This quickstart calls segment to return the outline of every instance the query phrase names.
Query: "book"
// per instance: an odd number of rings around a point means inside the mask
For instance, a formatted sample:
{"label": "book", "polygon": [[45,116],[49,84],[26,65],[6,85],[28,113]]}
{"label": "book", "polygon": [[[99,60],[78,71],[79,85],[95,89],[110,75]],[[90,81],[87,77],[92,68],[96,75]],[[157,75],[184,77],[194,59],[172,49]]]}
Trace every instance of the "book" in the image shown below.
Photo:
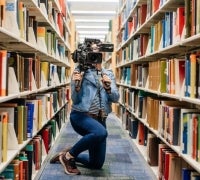
{"label": "book", "polygon": [[140,122],[138,125],[138,135],[137,133],[138,137],[137,136],[138,140],[138,144],[142,145],[146,145],[147,141],[146,137],[147,139],[147,130],[143,123]]}
{"label": "book", "polygon": [[170,150],[170,148],[165,144],[159,144],[158,147],[158,178],[161,179],[162,179],[164,172],[164,157],[162,152],[164,151],[162,150]]}
{"label": "book", "polygon": [[63,21],[63,17],[62,13],[58,13],[57,16],[57,23],[59,28],[60,36],[63,37],[64,33],[64,28]]}
{"label": "book", "polygon": [[179,145],[180,143],[180,115],[181,108],[179,107],[169,107],[169,117],[168,122],[169,124],[167,130],[167,140],[170,144],[175,145]]}
{"label": "book", "polygon": [[42,137],[45,147],[45,148],[47,155],[49,151],[51,146],[52,140],[52,132],[51,125],[48,125],[42,129],[41,133]]}
{"label": "book", "polygon": [[198,141],[197,144],[198,142],[197,147],[197,161],[200,162],[200,116],[198,116],[198,127],[197,132],[198,136],[197,139],[198,137]]}
{"label": "book", "polygon": [[10,165],[12,165],[14,170],[14,180],[20,180],[20,174],[19,176],[20,172],[20,163],[19,159],[15,158],[15,159],[11,161]]}
{"label": "book", "polygon": [[190,9],[191,14],[190,15],[191,27],[190,32],[191,30],[190,35],[192,36],[196,34],[196,19],[197,11],[196,0],[191,0],[191,5],[190,3],[191,11]]}
{"label": "book", "polygon": [[18,116],[18,113],[17,108],[18,104],[17,103],[13,103],[9,102],[7,103],[1,103],[0,106],[0,112],[6,111],[7,113],[8,111],[9,117],[8,122],[12,124],[13,124],[16,135],[18,134],[18,118],[17,120]]}
{"label": "book", "polygon": [[18,10],[18,22],[20,34],[20,36],[22,39],[26,39],[26,35],[25,32],[26,34],[25,27],[25,18],[26,20],[25,15],[25,10],[24,3],[20,1],[18,3],[18,8],[17,6]]}
{"label": "book", "polygon": [[2,118],[0,115],[0,164],[2,161],[2,142],[3,136],[2,129],[3,131],[2,126]]}
{"label": "book", "polygon": [[11,164],[9,164],[3,171],[1,174],[4,178],[4,179],[9,180],[13,179],[12,180],[14,179],[14,166]]}
{"label": "book", "polygon": [[166,77],[167,79],[166,72],[166,64],[167,64],[166,60],[161,60],[160,67],[160,79],[161,77],[160,86],[160,91],[161,93],[165,93],[167,90],[167,82]]}
{"label": "book", "polygon": [[154,134],[148,133],[147,138],[147,161],[150,166],[158,166],[158,150],[159,140]]}
{"label": "book", "polygon": [[200,8],[199,10],[200,6],[200,2],[198,1],[196,1],[196,8],[197,6],[196,13],[197,11],[196,16],[196,32],[197,34],[200,33]]}
{"label": "book", "polygon": [[25,118],[24,117],[24,106],[23,105],[19,105],[18,108],[18,136],[17,134],[18,143],[20,144],[24,143],[23,142],[24,128],[24,126],[23,128]]}
{"label": "book", "polygon": [[34,104],[31,102],[26,102],[27,110],[27,137],[30,138],[33,136],[33,128],[34,114]]}
{"label": "book", "polygon": [[138,120],[133,117],[133,119],[131,119],[131,125],[130,130],[130,134],[133,139],[136,139],[138,131],[138,122],[139,124]]}
{"label": "book", "polygon": [[31,141],[26,145],[24,150],[27,156],[28,162],[28,172],[29,180],[32,180],[32,175],[33,169],[32,171],[33,167],[33,161],[34,155],[33,148],[34,150],[33,145],[33,141]]}
{"label": "book", "polygon": [[174,59],[170,59],[169,62],[169,93],[171,94],[175,94],[175,67],[174,62],[175,64]]}
{"label": "book", "polygon": [[18,23],[18,0],[6,0],[5,15],[5,21],[4,19],[2,27],[6,29],[6,30],[10,32],[17,37],[20,37],[20,33]]}
{"label": "book", "polygon": [[46,28],[43,26],[37,26],[37,44],[38,46],[41,50],[42,51],[45,53],[47,53],[47,46],[45,38],[46,38]]}
{"label": "book", "polygon": [[193,159],[197,160],[198,158],[197,153],[198,153],[197,149],[198,149],[197,145],[198,147],[198,119],[200,115],[200,114],[195,114],[192,118],[192,123],[191,121],[192,126],[191,124],[192,128],[191,127],[192,131],[191,133],[192,139],[192,144],[191,142],[192,146],[191,155]]}
{"label": "book", "polygon": [[191,0],[184,0],[185,4],[185,38],[187,38],[191,36]]}
{"label": "book", "polygon": [[177,156],[177,154],[171,150],[164,150],[163,153],[164,158],[163,156],[164,160],[164,168],[163,179],[169,179],[169,175],[170,165],[170,157],[173,156]]}
{"label": "book", "polygon": [[188,138],[189,129],[188,124],[189,126],[189,122],[192,116],[192,114],[197,113],[200,111],[197,109],[191,109],[193,108],[189,109],[183,108],[182,107],[180,115],[181,117],[181,150],[183,154],[187,154],[189,152],[188,147],[188,142],[189,136]]}
{"label": "book", "polygon": [[29,25],[29,32],[28,36],[29,34],[28,40],[29,42],[34,44],[35,46],[37,42],[37,31],[38,23],[36,19],[36,16],[29,16],[29,21],[28,19]]}
{"label": "book", "polygon": [[41,65],[40,60],[38,56],[37,56],[33,58],[33,65],[32,63],[33,70],[32,68],[34,79],[36,84],[36,88],[39,89],[41,85]]}
{"label": "book", "polygon": [[175,94],[184,96],[184,90],[185,74],[185,59],[174,59],[175,67],[175,71],[176,69],[175,74]]}
{"label": "book", "polygon": [[177,154],[173,154],[173,155],[169,157],[169,163],[170,161],[169,166],[169,176],[168,176],[169,178],[167,179],[171,180],[175,179],[177,180],[181,180],[182,174],[182,167],[181,163],[182,165],[182,161],[181,159]]}
{"label": "book", "polygon": [[7,160],[8,143],[8,113],[6,112],[2,112],[0,113],[2,124],[2,162],[6,162]]}
{"label": "book", "polygon": [[7,93],[8,89],[8,72],[7,57],[7,50],[0,50],[0,96],[5,96],[9,93]]}
{"label": "book", "polygon": [[185,7],[183,6],[181,6],[177,8],[176,13],[176,38],[175,36],[176,40],[176,41],[180,41],[183,35],[183,31],[185,24]]}
{"label": "book", "polygon": [[56,137],[57,131],[56,127],[56,123],[55,119],[51,119],[48,123],[50,126],[51,124],[51,130],[54,140]]}
{"label": "book", "polygon": [[[44,83],[43,81],[44,84],[41,83],[42,86],[48,86],[49,85],[49,81],[50,77],[49,78],[50,72],[50,66],[49,62],[41,62],[41,74],[43,77]],[[42,77],[41,78],[42,80]]]}
{"label": "book", "polygon": [[191,70],[190,66],[191,66],[189,54],[186,54],[185,59],[185,86],[184,91],[185,89],[184,93],[185,97],[190,97],[190,85],[191,79],[190,81],[191,77],[191,73],[190,70]]}
{"label": "book", "polygon": [[26,99],[26,103],[32,103],[34,105],[33,118],[33,127],[32,131],[35,132],[40,129],[39,126],[39,103],[37,99]]}
{"label": "book", "polygon": [[2,28],[3,22],[5,19],[5,8],[6,0],[1,0],[0,3],[0,28],[1,26]]}
{"label": "book", "polygon": [[28,116],[27,113],[28,115],[27,110],[28,112],[28,107],[25,105],[23,107],[23,141],[26,141],[27,139],[27,118]]}
{"label": "book", "polygon": [[24,57],[24,78],[23,76],[24,82],[24,91],[31,91],[32,89],[32,72],[33,74],[32,70],[33,60],[30,56],[29,58]]}
{"label": "book", "polygon": [[22,161],[23,166],[22,164],[23,170],[22,171],[23,179],[29,180],[29,164],[27,156],[28,155],[24,152],[26,151],[21,151],[19,155],[19,160]]}
{"label": "book", "polygon": [[35,166],[35,170],[39,170],[41,168],[42,156],[42,137],[39,135],[38,135],[34,137],[33,140],[33,148],[34,156],[33,154],[34,159],[33,160]]}
{"label": "book", "polygon": [[191,98],[195,98],[196,96],[196,59],[197,61],[196,57],[196,54],[191,54],[190,57],[190,74],[191,72],[190,77],[190,96]]}

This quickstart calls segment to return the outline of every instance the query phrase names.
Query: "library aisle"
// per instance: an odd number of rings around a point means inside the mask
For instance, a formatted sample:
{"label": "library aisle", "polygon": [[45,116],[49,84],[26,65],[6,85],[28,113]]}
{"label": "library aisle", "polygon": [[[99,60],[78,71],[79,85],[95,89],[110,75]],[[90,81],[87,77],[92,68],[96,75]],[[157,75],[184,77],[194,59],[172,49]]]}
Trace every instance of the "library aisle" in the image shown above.
{"label": "library aisle", "polygon": [[92,170],[85,168],[79,164],[76,164],[81,172],[81,175],[73,176],[68,175],[64,173],[64,170],[61,164],[57,163],[58,164],[50,164],[49,161],[52,156],[57,152],[61,151],[65,147],[72,145],[80,138],[78,134],[77,135],[71,126],[69,121],[67,122],[65,127],[62,130],[52,149],[49,153],[44,164],[35,180],[47,180],[52,179],[61,180],[65,179],[65,180],[69,179],[88,180],[105,180],[105,179],[109,180],[113,179],[114,180],[155,180],[156,178],[153,172],[136,147],[129,136],[125,131],[122,126],[120,122],[115,115],[111,113],[108,118],[107,121],[108,136],[107,141],[107,149],[106,160],[102,169],[100,170]]}

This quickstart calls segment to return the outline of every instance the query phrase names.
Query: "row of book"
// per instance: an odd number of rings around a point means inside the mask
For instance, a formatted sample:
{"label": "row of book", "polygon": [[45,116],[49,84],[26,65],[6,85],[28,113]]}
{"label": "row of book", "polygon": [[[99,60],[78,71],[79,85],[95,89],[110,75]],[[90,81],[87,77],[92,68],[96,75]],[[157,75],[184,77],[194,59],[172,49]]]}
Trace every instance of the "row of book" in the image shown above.
{"label": "row of book", "polygon": [[[200,5],[198,1],[192,1],[194,0],[186,1],[185,5],[183,0],[182,5],[177,7],[178,2],[174,6],[175,8],[160,14],[160,18],[156,19],[153,24],[149,25],[148,21],[160,8],[164,8],[162,6],[168,3],[172,3],[170,1],[165,3],[160,0],[148,0],[147,3],[143,2],[135,7],[134,11],[127,11],[132,12],[127,15],[128,20],[123,18],[125,22],[123,27],[119,28],[123,30],[118,34],[118,40],[119,44],[124,43],[129,39],[131,39],[128,44],[134,42],[131,48],[137,50],[134,53],[134,58],[137,58],[141,56],[142,40],[137,37],[146,32],[149,31],[147,40],[146,38],[144,43],[149,45],[148,52],[145,51],[144,55],[150,53],[156,52],[162,49],[178,42],[184,39],[197,34],[200,33],[199,24],[199,17],[200,19],[199,9]],[[124,12],[123,10],[119,16],[119,20],[123,16]],[[122,23],[117,23],[121,26]],[[179,4],[182,2],[179,0]],[[128,58],[132,58],[129,55]]]}
{"label": "row of book", "polygon": [[0,162],[6,162],[8,157],[7,153],[9,149],[18,149],[20,144],[22,144],[32,137],[52,118],[56,118],[58,128],[60,129],[63,122],[65,122],[66,113],[65,105],[66,107],[68,89],[61,87],[53,91],[41,94],[37,94],[27,99],[16,99],[0,104],[0,111],[1,119],[0,123],[1,129],[1,134],[0,139],[2,143],[0,143],[0,149],[2,156]]}
{"label": "row of book", "polygon": [[55,140],[57,135],[60,130],[59,125],[64,123],[66,118],[65,115],[67,113],[63,112],[67,109],[63,108],[59,113],[60,115],[51,119],[30,141],[18,154],[0,174],[1,179],[11,179],[28,180],[32,180],[36,172],[40,169],[45,158],[53,144],[54,140]]}
{"label": "row of book", "polygon": [[119,68],[118,73],[116,77],[118,82],[122,83],[127,85],[140,87],[145,88],[159,92],[163,93],[167,93],[182,96],[182,97],[199,98],[200,96],[198,89],[200,85],[199,56],[198,52],[196,53],[186,54],[185,58],[179,58],[163,59],[147,63],[139,64],[132,64],[128,66]]}
{"label": "row of book", "polygon": [[145,123],[147,127],[155,131],[157,134],[159,136],[171,145],[175,146],[179,146],[180,153],[186,154],[196,161],[200,162],[200,157],[198,152],[200,151],[200,110],[193,105],[188,105],[188,103],[181,102],[161,97],[156,96],[150,93],[146,93],[142,91],[135,90],[131,90],[127,88],[120,87],[120,93],[121,97],[120,102],[124,107],[125,105],[124,111],[128,111],[130,113],[135,115],[139,119]]}
{"label": "row of book", "polygon": [[[29,5],[21,1],[15,0],[1,0],[1,13],[2,17],[0,17],[1,21],[2,32],[5,28],[5,30],[12,33],[17,38],[22,39],[28,42],[36,49],[57,59],[66,63],[67,63],[67,57],[65,53],[66,50],[69,49],[69,29],[65,28],[68,27],[64,24],[65,20],[62,13],[51,5],[54,3],[51,1],[42,1],[39,3],[39,7],[35,7],[38,11],[47,12],[47,10],[43,11],[41,9],[42,5],[47,8],[48,7],[51,12],[52,16],[53,22],[51,22],[51,28],[44,26],[44,23],[39,21],[35,14],[38,12],[34,8],[30,8]],[[46,17],[44,17],[49,24],[48,16],[46,12]],[[43,5],[48,3],[47,7]],[[62,39],[62,44],[61,42]]]}
{"label": "row of book", "polygon": [[39,57],[32,53],[21,53],[9,52],[6,50],[0,50],[0,96],[5,96],[25,91],[30,91],[42,88],[43,87],[49,87],[66,83],[69,81],[70,75],[69,69],[61,66],[58,66],[46,61],[40,61]]}
{"label": "row of book", "polygon": [[[66,29],[66,25],[64,25],[67,21],[67,9],[67,5],[65,1],[63,0],[59,0],[60,7],[56,7],[54,3],[52,1],[44,0],[40,0],[36,4],[33,0],[32,2],[32,6],[35,6],[36,9],[32,8],[30,8],[28,3],[17,0],[2,0],[1,3],[1,14],[0,18],[1,22],[1,27],[5,28],[6,30],[10,31],[16,35],[16,36],[26,40],[26,42],[30,40],[28,36],[30,27],[34,29],[35,35],[37,34],[37,26],[40,22],[40,20],[35,20],[37,19],[35,15],[36,12],[40,12],[41,16],[44,16],[44,18],[47,22],[51,23],[52,29],[54,32],[59,33],[60,37],[66,39],[64,40],[68,40],[68,37],[66,33],[70,30]],[[9,28],[12,26],[14,28]],[[34,37],[37,38],[37,36]]]}
{"label": "row of book", "polygon": [[128,130],[129,134],[133,139],[139,147],[146,147],[145,156],[147,157],[147,161],[150,166],[154,167],[158,167],[158,173],[157,175],[159,180],[165,179],[168,180],[183,180],[195,178],[200,178],[200,174],[196,171],[184,160],[180,157],[178,153],[173,150],[167,145],[165,144],[154,134],[141,122],[136,118],[135,117],[135,116],[128,112],[122,106],[118,109],[120,113],[117,115],[121,116],[122,122],[122,123],[127,131]]}

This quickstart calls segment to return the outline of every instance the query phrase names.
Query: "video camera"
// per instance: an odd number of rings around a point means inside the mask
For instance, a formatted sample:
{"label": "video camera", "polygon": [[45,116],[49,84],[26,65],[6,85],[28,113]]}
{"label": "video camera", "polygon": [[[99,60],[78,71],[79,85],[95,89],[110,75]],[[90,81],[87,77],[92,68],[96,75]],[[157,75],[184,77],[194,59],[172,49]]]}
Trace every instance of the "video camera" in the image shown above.
{"label": "video camera", "polygon": [[81,67],[82,66],[89,66],[93,64],[103,63],[102,62],[102,52],[113,52],[113,49],[114,45],[112,44],[106,43],[102,43],[99,39],[85,38],[84,42],[83,43],[78,45],[78,47],[72,54],[72,58],[75,63],[79,63]]}

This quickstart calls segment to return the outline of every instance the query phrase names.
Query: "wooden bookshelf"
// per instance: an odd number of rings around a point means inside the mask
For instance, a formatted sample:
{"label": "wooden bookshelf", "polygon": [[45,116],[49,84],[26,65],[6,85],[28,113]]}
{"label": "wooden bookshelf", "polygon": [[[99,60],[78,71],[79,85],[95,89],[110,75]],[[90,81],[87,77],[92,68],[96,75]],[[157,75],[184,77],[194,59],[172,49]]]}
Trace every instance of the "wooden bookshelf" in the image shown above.
{"label": "wooden bookshelf", "polygon": [[[0,102],[0,108],[7,113],[8,109],[10,113],[14,107],[22,106],[24,110],[22,117],[18,115],[20,110],[17,109],[11,122],[8,113],[7,128],[3,130],[7,132],[9,137],[5,147],[0,146],[0,176],[6,173],[8,165],[12,164],[14,159],[18,158],[22,155],[26,155],[27,151],[33,151],[36,147],[38,143],[41,144],[39,152],[43,157],[38,157],[37,166],[35,159],[30,161],[33,170],[32,174],[28,174],[27,176],[35,177],[37,172],[40,168],[44,159],[48,152],[47,145],[51,148],[63,125],[68,119],[70,97],[70,93],[71,57],[71,51],[72,37],[74,29],[72,17],[67,6],[67,2],[63,0],[58,1],[54,0],[45,1],[31,0],[14,0],[9,1],[13,7],[12,12],[6,10],[11,6],[7,4],[6,0],[1,1],[1,14],[0,18],[1,22],[0,29],[0,52],[1,74],[0,87],[1,91]],[[43,136],[43,131],[45,128],[45,133],[49,133],[48,143]],[[23,124],[16,124],[18,118],[22,118]],[[33,109],[28,111],[28,102],[32,104]],[[26,150],[32,142],[32,150]],[[13,27],[9,27],[9,22],[14,22]],[[6,126],[1,123],[0,130],[2,133],[2,128]],[[1,132],[0,143],[4,138]],[[0,113],[0,117],[5,117],[3,113]],[[59,22],[56,16],[60,16]],[[19,126],[23,128],[20,132]],[[20,18],[20,22],[15,20]],[[19,140],[22,136],[23,129],[23,138]],[[10,132],[13,136],[9,135]]]}
{"label": "wooden bookshelf", "polygon": [[[122,119],[122,123],[130,134],[139,133],[139,129],[134,130],[138,132],[130,132],[134,129],[131,126],[133,119],[145,125],[148,129],[145,136],[152,132],[158,138],[159,143],[166,144],[173,153],[175,153],[181,158],[177,161],[182,161],[184,165],[178,169],[180,175],[185,168],[200,173],[199,165],[200,159],[198,154],[200,146],[199,116],[200,110],[199,106],[200,102],[199,97],[199,65],[200,39],[199,20],[200,16],[199,13],[200,3],[196,1],[172,0],[141,0],[127,1],[119,0],[121,5],[118,15],[118,24],[116,60],[117,83],[119,87],[121,97],[117,109],[118,116]],[[165,119],[165,112],[161,110],[165,104],[169,104],[165,107],[171,111],[175,112],[175,109],[179,109],[177,113],[178,125],[173,124],[174,121],[171,114]],[[189,112],[190,108],[194,109],[191,118],[184,120],[185,116],[183,112],[186,108]],[[166,178],[164,172],[160,172],[160,165],[158,160],[157,170],[155,172],[158,178]],[[188,135],[185,135],[185,120],[191,129],[187,129]],[[168,168],[169,172],[168,177],[172,178],[173,171]],[[134,143],[138,144],[138,136],[134,139]],[[148,148],[147,153],[143,153],[148,160]],[[172,143],[172,139],[176,141],[176,145]],[[175,179],[181,179],[177,175]],[[146,145],[140,149],[147,148]],[[185,153],[184,144],[187,149]],[[173,133],[179,133],[174,136]],[[145,141],[149,142],[146,137]]]}

